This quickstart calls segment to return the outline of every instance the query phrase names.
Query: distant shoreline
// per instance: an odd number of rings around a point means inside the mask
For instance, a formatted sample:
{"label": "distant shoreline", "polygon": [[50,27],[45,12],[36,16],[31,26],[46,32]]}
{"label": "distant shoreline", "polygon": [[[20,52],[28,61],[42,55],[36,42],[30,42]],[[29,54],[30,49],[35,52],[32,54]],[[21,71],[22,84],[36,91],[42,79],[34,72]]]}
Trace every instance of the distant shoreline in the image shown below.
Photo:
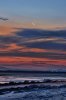
{"label": "distant shoreline", "polygon": [[12,74],[13,72],[18,73],[62,73],[66,74],[66,71],[34,71],[28,70],[30,71],[26,70],[0,70],[0,73],[6,73],[4,72],[9,73],[11,72]]}

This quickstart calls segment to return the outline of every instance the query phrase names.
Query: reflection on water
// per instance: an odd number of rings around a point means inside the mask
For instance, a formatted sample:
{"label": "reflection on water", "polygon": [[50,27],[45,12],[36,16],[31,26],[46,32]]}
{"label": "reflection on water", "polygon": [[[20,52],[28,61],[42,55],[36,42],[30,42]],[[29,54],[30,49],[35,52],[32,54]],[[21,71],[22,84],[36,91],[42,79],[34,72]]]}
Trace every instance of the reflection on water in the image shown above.
{"label": "reflection on water", "polygon": [[55,74],[49,73],[51,74],[45,73],[47,74],[43,73],[3,73],[1,74],[0,72],[0,83],[5,83],[6,81],[6,83],[11,81],[18,82],[23,82],[25,80],[33,81],[31,80],[38,81],[43,81],[45,79],[54,79],[61,80],[59,79],[63,80],[66,80],[66,75],[62,74],[57,74],[59,73]]}
{"label": "reflection on water", "polygon": [[39,77],[24,77],[24,78],[20,76],[21,77],[9,76],[0,76],[0,83],[5,83],[6,82],[7,83],[11,81],[18,82],[24,81],[27,80],[32,81],[32,80],[36,81],[40,80],[39,81],[43,80]]}

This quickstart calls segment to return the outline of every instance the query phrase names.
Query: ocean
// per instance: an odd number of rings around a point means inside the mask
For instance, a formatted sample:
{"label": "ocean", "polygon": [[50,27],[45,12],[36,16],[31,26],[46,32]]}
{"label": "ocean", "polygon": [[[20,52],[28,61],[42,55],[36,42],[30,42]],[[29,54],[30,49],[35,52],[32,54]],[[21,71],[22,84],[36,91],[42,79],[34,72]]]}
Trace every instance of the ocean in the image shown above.
{"label": "ocean", "polygon": [[[23,72],[1,72],[0,75],[0,84],[2,84],[12,82],[25,82],[23,81],[28,80],[29,82],[33,81],[37,82],[37,81],[41,82],[47,79],[49,79],[53,81],[54,80],[56,80],[56,83],[51,83],[53,82],[49,83],[51,82],[46,83],[42,83],[41,85],[41,83],[24,85],[23,83],[23,85],[13,86],[3,86],[5,87],[0,86],[0,100],[66,100],[66,73],[64,72],[34,72],[36,71],[32,72],[28,71],[29,72],[23,71],[25,72],[21,71]],[[58,81],[60,82],[57,82]]]}
{"label": "ocean", "polygon": [[45,72],[37,71],[39,72],[35,71],[7,71],[5,72],[0,72],[0,83],[5,83],[13,81],[16,82],[22,82],[26,80],[30,81],[34,80],[32,81],[43,81],[45,79],[54,79],[61,80],[59,79],[66,80],[66,73],[64,72]]}

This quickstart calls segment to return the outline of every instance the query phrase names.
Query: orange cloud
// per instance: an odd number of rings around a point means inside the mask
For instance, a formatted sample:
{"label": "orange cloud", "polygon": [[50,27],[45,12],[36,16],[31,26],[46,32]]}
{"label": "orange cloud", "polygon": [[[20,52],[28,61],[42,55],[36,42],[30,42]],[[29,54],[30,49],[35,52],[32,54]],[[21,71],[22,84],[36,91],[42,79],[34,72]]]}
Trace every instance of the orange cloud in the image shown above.
{"label": "orange cloud", "polygon": [[[17,27],[18,29],[20,26],[13,22],[6,22],[8,23],[4,22],[6,23],[0,23],[0,35],[4,35],[8,36],[11,35],[15,35],[13,33],[17,31],[18,31]],[[18,27],[18,26],[19,26],[19,27]]]}
{"label": "orange cloud", "polygon": [[7,45],[4,46],[9,46],[3,49],[4,48],[0,48],[0,52],[4,52],[2,53],[7,52],[11,52],[13,50],[21,52],[25,52],[23,53],[27,52],[31,52],[40,53],[46,53],[44,52],[49,53],[55,53],[62,54],[66,54],[66,51],[59,50],[55,50],[51,49],[50,51],[50,49],[46,49],[36,48],[29,48],[25,46],[21,46],[17,45],[14,43]]}
{"label": "orange cloud", "polygon": [[11,34],[11,32],[15,31],[11,28],[13,27],[7,26],[1,26],[0,24],[0,35],[7,35]]}
{"label": "orange cloud", "polygon": [[[16,21],[16,22],[13,20],[12,21],[8,21],[8,23],[0,23],[0,35],[14,35],[11,33],[15,31],[18,31],[18,29],[17,28],[28,28],[28,29],[45,29],[45,30],[56,30],[56,29],[64,29],[66,27],[66,25],[54,25],[54,24],[40,24],[35,22],[22,22],[22,21],[20,22],[19,21]],[[16,28],[16,29],[15,29]]]}
{"label": "orange cloud", "polygon": [[3,64],[1,63],[6,64],[25,64],[26,65],[27,64],[28,65],[36,63],[37,64],[43,65],[44,64],[48,64],[61,65],[65,65],[66,67],[66,60],[55,60],[44,58],[39,58],[25,57],[0,57],[0,63]]}

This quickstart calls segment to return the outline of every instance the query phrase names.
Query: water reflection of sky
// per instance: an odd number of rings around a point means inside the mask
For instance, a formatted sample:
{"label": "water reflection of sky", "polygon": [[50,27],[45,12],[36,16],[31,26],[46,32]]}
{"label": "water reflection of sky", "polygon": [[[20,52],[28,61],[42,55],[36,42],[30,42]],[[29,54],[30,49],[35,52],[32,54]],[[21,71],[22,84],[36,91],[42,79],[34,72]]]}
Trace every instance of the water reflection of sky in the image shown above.
{"label": "water reflection of sky", "polygon": [[37,81],[39,80],[40,81],[42,80],[41,76],[40,78],[38,77],[26,77],[22,78],[24,77],[20,77],[8,76],[0,76],[0,83],[4,82],[2,83],[7,82],[13,81],[18,82],[19,82],[27,80],[32,81],[32,80]]}
{"label": "water reflection of sky", "polygon": [[21,77],[9,76],[0,76],[0,83],[7,83],[11,81],[18,82],[22,82],[26,80],[30,81],[34,80],[32,81],[44,81],[42,80],[46,79],[59,80],[66,80],[66,78],[64,77],[55,77],[57,76],[53,77]]}

